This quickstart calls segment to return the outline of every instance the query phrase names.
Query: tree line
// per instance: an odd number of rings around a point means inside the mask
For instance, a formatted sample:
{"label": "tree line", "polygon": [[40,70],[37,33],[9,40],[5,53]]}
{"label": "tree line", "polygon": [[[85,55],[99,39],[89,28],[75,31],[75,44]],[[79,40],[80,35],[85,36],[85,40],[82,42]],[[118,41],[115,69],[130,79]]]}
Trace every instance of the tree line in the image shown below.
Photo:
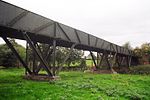
{"label": "tree line", "polygon": [[125,47],[125,48],[133,50],[135,55],[139,57],[139,60],[140,64],[150,64],[150,43],[143,43],[141,46],[133,48],[130,44],[130,42],[128,42],[124,44],[123,47]]}
{"label": "tree line", "polygon": [[[11,50],[10,50],[6,44],[1,44],[0,47],[0,66],[9,67],[17,67],[15,66],[19,67],[21,66],[20,62],[18,60]],[[65,61],[65,66],[69,66],[77,64],[83,64],[83,61],[82,63],[84,52],[81,50],[73,49],[73,50],[66,62]],[[57,49],[56,56],[56,62],[57,66],[61,66],[60,65],[63,61],[68,53],[70,52],[70,48],[59,47],[55,48]],[[15,43],[15,39],[10,39],[10,41],[21,57],[25,62],[26,58],[26,48],[20,45],[16,42]],[[34,55],[31,53],[33,53],[31,49],[28,50],[29,55],[28,53],[29,62],[31,62],[33,58]],[[43,48],[43,53],[45,49],[46,51],[46,45],[42,44],[39,45],[42,50]],[[50,59],[49,62],[50,66],[52,63],[52,59]]]}
{"label": "tree line", "polygon": [[[8,47],[6,44],[1,44],[0,47],[0,66],[9,67],[14,67],[18,66],[17,67],[21,66],[20,62],[18,61],[16,57],[13,53]],[[132,48],[132,47],[129,42],[128,42],[123,45],[123,47],[124,47],[128,49],[130,49],[134,51],[135,55],[139,57],[139,60],[141,64],[149,64],[150,62],[150,45],[149,43],[145,43],[140,46],[141,47]],[[83,66],[87,65],[86,64],[86,63],[83,57],[84,53],[82,50],[80,50],[74,49],[72,53],[70,55],[69,59],[65,62],[65,66],[78,65],[76,64]],[[66,56],[69,52],[70,49],[68,48],[60,47],[55,48],[57,49],[56,56],[56,62],[57,66],[60,66],[63,61],[64,60]],[[23,60],[27,59],[26,58],[26,48],[20,45],[16,42],[15,41],[14,39],[10,39],[10,41],[17,51]],[[32,52],[28,52],[32,54],[29,54],[29,60],[32,60],[33,58]],[[40,44],[40,48],[45,49],[45,45]],[[49,60],[50,65],[52,62],[52,60]]]}

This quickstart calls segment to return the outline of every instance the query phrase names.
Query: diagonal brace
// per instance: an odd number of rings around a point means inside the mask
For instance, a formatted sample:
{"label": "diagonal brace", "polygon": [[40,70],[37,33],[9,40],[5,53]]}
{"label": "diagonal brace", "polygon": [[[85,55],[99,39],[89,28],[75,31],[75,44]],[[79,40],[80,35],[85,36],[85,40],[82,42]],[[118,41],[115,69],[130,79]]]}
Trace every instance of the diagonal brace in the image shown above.
{"label": "diagonal brace", "polygon": [[93,61],[96,68],[97,70],[97,65],[93,54],[90,50],[90,54],[91,56]]}
{"label": "diagonal brace", "polygon": [[[52,53],[53,51],[53,49],[50,49],[50,46],[48,47],[49,49],[47,49],[46,53],[47,51],[47,55],[44,55],[43,57],[46,62],[47,60]],[[37,73],[40,71],[42,65],[41,62],[39,66],[38,66],[36,71],[34,72]],[[38,46],[40,52],[42,53],[42,52]]]}
{"label": "diagonal brace", "polygon": [[34,45],[30,38],[26,32],[24,32],[24,37],[28,42],[30,46],[38,57],[41,62],[44,66],[44,67],[47,72],[49,76],[53,76],[51,72],[47,66],[48,66],[44,60],[34,46]]}
{"label": "diagonal brace", "polygon": [[57,75],[59,72],[62,68],[65,63],[69,58],[69,57],[73,50],[76,45],[77,44],[73,44],[70,49],[70,51],[64,60],[61,65],[58,69]]}

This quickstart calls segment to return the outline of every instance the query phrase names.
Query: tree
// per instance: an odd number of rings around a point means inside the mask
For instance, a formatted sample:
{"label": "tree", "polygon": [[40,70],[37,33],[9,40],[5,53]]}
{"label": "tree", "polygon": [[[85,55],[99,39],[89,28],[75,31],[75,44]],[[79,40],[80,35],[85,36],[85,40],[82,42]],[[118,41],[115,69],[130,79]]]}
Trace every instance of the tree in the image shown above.
{"label": "tree", "polygon": [[141,48],[137,47],[133,50],[135,55],[141,57],[142,57],[142,52]]}
{"label": "tree", "polygon": [[142,57],[142,61],[143,59],[144,64],[148,64],[150,61],[150,45],[147,43],[145,43],[141,45]]}
{"label": "tree", "polygon": [[[0,47],[0,65],[6,67],[13,67],[17,66],[18,62],[17,58],[16,57],[13,53],[8,47],[6,44],[1,44]],[[25,59],[25,48],[20,45],[16,43],[14,39],[10,39],[10,41],[15,48],[18,52],[19,54],[22,58],[23,59]]]}
{"label": "tree", "polygon": [[[65,58],[69,53],[70,52],[70,48],[60,47],[56,47],[56,62],[57,66],[60,66],[63,62]],[[80,62],[80,60],[83,55],[84,54],[82,50],[73,49],[72,53],[70,54],[69,59],[66,59],[68,60],[64,63],[68,66],[70,66],[72,62],[72,64],[74,64]],[[47,53],[46,50],[47,50],[49,46],[45,44],[39,44],[40,48],[43,53]],[[53,59],[52,60],[53,56],[52,58],[53,54],[51,54],[50,59],[49,58],[48,62],[51,67],[52,63]]]}
{"label": "tree", "polygon": [[139,58],[140,56],[140,60],[141,64],[148,64],[150,61],[150,44],[149,43],[145,43],[143,44],[142,44],[140,48],[138,47],[137,46],[134,50],[134,52]]}
{"label": "tree", "polygon": [[130,42],[126,42],[126,43],[122,45],[124,47],[131,50],[133,49],[131,46]]}
{"label": "tree", "polygon": [[141,50],[144,52],[142,53],[149,54],[150,54],[150,44],[149,43],[145,43],[141,45]]}
{"label": "tree", "polygon": [[[68,68],[72,62],[72,64],[79,63],[81,59],[81,58],[83,55],[84,54],[83,51],[75,49],[73,49],[72,53],[70,55],[68,60],[67,61],[67,62]],[[68,54],[70,51],[70,49],[66,48],[66,53]]]}

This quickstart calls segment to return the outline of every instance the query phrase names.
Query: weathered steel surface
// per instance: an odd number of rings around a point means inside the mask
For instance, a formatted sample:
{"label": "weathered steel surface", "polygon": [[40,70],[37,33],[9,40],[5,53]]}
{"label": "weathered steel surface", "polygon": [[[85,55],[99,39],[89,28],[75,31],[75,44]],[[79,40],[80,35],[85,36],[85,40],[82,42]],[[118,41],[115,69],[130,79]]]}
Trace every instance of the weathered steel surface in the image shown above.
{"label": "weathered steel surface", "polygon": [[133,56],[133,52],[129,50],[117,45],[104,40],[94,36],[90,34],[88,34],[84,32],[65,25],[55,21],[49,19],[39,15],[23,9],[8,3],[1,1],[0,2],[0,36],[5,35],[3,36],[19,39],[25,39],[23,35],[23,31],[27,32],[30,37],[33,41],[44,43],[49,43],[47,44],[54,43],[51,41],[56,40],[56,45],[59,46],[67,47],[71,47],[72,44],[77,44],[75,48],[78,49],[93,51],[97,52],[101,52],[105,50],[107,53],[111,52],[115,54],[117,51],[118,55],[128,56],[127,55]]}

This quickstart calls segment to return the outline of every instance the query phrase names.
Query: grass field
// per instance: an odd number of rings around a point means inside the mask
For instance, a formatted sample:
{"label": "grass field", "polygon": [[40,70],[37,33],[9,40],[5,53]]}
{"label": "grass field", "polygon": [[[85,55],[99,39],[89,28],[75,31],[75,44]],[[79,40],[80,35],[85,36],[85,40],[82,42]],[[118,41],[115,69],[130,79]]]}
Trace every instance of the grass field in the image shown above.
{"label": "grass field", "polygon": [[104,74],[91,74],[79,72],[60,72],[61,80],[52,82],[40,82],[28,80],[26,80],[22,78],[24,73],[23,69],[1,69],[0,72],[0,100],[129,100],[127,99],[136,100],[150,100],[150,76],[131,75],[127,75],[113,74],[115,75],[108,74],[110,75]]}

